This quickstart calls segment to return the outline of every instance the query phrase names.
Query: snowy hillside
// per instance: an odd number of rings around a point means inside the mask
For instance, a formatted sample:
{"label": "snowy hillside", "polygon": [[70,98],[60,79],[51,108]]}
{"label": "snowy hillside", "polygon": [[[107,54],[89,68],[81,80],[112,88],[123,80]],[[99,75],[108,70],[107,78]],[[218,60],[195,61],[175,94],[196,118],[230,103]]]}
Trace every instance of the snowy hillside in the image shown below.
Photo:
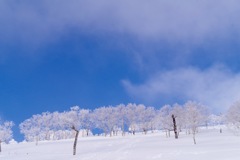
{"label": "snowy hillside", "polygon": [[186,135],[185,133],[181,133],[180,138],[176,140],[172,137],[166,138],[163,132],[150,133],[146,135],[140,133],[134,136],[132,135],[127,135],[124,137],[119,136],[111,137],[79,137],[77,152],[77,156],[72,156],[72,148],[73,140],[67,140],[44,142],[40,142],[37,147],[34,142],[28,143],[24,143],[4,145],[2,147],[3,151],[0,156],[0,160],[114,160],[164,160],[202,160],[206,159],[219,160],[239,160],[240,154],[240,137],[235,135],[227,129],[223,129],[223,133],[220,133],[218,128],[213,128],[211,129],[201,129],[196,138],[198,144],[194,145],[191,135]]}

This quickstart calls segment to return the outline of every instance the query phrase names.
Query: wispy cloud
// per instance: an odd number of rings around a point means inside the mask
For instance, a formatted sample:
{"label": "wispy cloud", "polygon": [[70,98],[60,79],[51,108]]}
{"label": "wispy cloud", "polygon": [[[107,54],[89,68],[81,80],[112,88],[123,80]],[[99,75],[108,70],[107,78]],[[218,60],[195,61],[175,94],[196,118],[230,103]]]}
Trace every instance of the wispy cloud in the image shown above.
{"label": "wispy cloud", "polygon": [[234,73],[229,70],[225,67],[221,66],[215,66],[206,70],[202,70],[195,68],[190,67],[181,69],[177,69],[169,71],[162,72],[152,76],[145,82],[141,84],[135,84],[127,80],[123,80],[123,84],[125,88],[128,93],[133,99],[137,99],[147,103],[160,103],[163,98],[174,98],[184,100],[182,101],[193,100],[198,101],[209,106],[213,111],[218,112],[225,111],[235,101],[239,100],[240,96],[239,87],[240,89],[240,73]]}

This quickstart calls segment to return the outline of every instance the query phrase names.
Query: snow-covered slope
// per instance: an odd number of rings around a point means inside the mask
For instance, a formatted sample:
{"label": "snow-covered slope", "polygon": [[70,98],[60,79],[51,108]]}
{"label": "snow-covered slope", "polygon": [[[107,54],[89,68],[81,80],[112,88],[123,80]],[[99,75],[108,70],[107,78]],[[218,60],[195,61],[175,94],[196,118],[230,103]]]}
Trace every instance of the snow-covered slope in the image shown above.
{"label": "snow-covered slope", "polygon": [[126,135],[125,137],[118,136],[112,137],[79,137],[77,152],[76,156],[72,156],[72,148],[73,140],[56,141],[46,142],[39,142],[38,146],[33,143],[24,143],[4,145],[2,147],[3,151],[0,155],[0,160],[209,160],[207,159],[216,160],[239,160],[240,154],[240,138],[226,129],[223,129],[223,133],[219,133],[219,129],[201,129],[196,138],[198,144],[194,145],[191,135],[186,135],[185,133],[181,133],[180,138],[176,140],[172,137],[166,138],[163,132],[150,133],[146,135],[142,134],[138,134],[134,136],[130,135]]}

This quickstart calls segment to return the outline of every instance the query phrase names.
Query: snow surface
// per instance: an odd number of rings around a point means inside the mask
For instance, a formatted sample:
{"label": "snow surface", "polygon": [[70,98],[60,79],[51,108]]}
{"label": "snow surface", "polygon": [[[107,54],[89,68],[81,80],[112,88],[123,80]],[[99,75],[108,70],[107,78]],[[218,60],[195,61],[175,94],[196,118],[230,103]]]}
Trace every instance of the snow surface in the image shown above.
{"label": "snow surface", "polygon": [[213,128],[209,129],[201,129],[196,136],[197,144],[193,145],[192,135],[186,135],[185,133],[181,133],[180,138],[176,140],[173,135],[167,139],[164,132],[149,133],[146,135],[140,133],[134,136],[132,135],[109,137],[79,137],[76,157],[72,155],[72,150],[73,140],[67,140],[44,142],[39,142],[37,147],[34,142],[28,143],[23,143],[2,145],[2,152],[0,155],[0,160],[209,160],[207,159],[216,160],[240,160],[240,137],[234,134],[226,128],[223,129],[223,133],[219,133],[219,128]]}

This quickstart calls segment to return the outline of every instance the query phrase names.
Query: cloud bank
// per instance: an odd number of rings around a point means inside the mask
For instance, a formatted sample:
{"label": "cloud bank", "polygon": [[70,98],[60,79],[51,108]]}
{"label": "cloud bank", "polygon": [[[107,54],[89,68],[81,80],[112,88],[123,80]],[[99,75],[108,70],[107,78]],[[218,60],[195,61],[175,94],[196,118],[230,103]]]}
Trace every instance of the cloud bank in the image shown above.
{"label": "cloud bank", "polygon": [[205,70],[201,70],[192,67],[162,72],[155,75],[151,77],[145,82],[141,84],[135,84],[127,80],[123,80],[123,84],[126,90],[131,97],[147,103],[160,103],[161,99],[166,98],[173,98],[180,99],[184,101],[190,100],[194,100],[202,103],[210,107],[211,111],[219,112],[226,111],[231,104],[240,99],[240,94],[239,90],[240,86],[240,73],[234,73],[229,70],[225,67],[216,66]]}
{"label": "cloud bank", "polygon": [[[217,58],[222,64],[230,54],[222,51],[237,48],[231,44],[240,42],[239,35],[240,22],[238,16],[240,12],[239,0],[203,0],[199,1],[195,0],[178,1],[164,0],[153,0],[149,1],[143,0],[117,0],[113,1],[109,0],[67,0],[45,0],[37,1],[27,0],[23,1],[13,0],[1,0],[0,3],[0,63],[4,63],[7,58],[11,55],[15,56],[15,54],[31,56],[50,54],[43,49],[54,46],[58,49],[60,45],[67,43],[73,43],[69,48],[73,49],[68,53],[76,52],[77,55],[81,55],[93,48],[93,55],[97,57],[100,55],[106,56],[107,51],[111,54],[123,54],[129,62],[129,64],[134,63],[132,68],[142,71],[148,72],[162,66],[167,67],[183,66],[195,63],[195,55],[204,55],[210,62]],[[230,52],[234,55],[237,55],[239,49],[235,52]],[[215,51],[217,47],[219,52],[223,52],[221,55]],[[203,50],[203,54],[198,52],[199,48]],[[90,45],[86,44],[90,40]]]}
{"label": "cloud bank", "polygon": [[114,1],[108,0],[100,0],[96,1],[92,0],[85,1],[81,0],[71,0],[67,1],[61,0],[48,0],[36,1],[0,0],[0,16],[1,24],[0,28],[1,40],[14,40],[25,41],[28,43],[33,42],[37,43],[49,41],[55,38],[59,38],[73,29],[76,29],[80,32],[97,34],[106,32],[111,33],[124,33],[133,35],[140,39],[160,39],[166,41],[184,41],[194,43],[201,43],[205,40],[215,37],[225,38],[230,34],[237,32],[239,34],[240,23],[238,19],[240,12],[240,8],[239,1],[235,0],[210,0],[194,1],[190,0],[184,1],[154,0],[150,1],[142,0],[118,0]]}

